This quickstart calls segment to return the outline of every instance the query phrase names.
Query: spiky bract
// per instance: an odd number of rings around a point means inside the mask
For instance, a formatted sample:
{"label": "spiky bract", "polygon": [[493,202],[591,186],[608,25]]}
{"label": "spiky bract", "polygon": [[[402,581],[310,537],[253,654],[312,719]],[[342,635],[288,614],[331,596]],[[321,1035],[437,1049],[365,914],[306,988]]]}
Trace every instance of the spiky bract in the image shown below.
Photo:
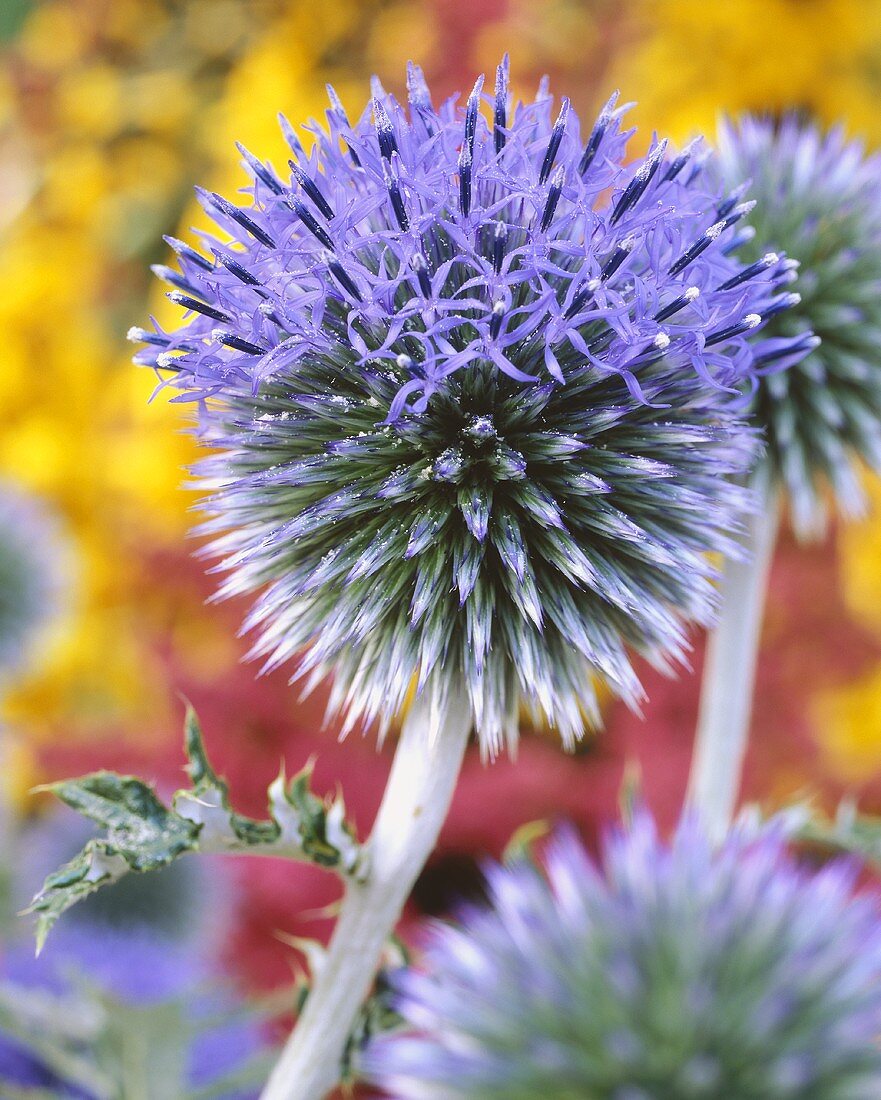
{"label": "spiky bract", "polygon": [[0,483],[0,677],[18,670],[32,658],[34,646],[42,630],[59,610],[67,577],[66,548],[56,519],[34,498],[8,483]]}
{"label": "spiky bract", "polygon": [[357,718],[390,720],[413,682],[440,695],[464,681],[485,750],[514,739],[519,699],[573,740],[594,708],[589,673],[598,672],[629,700],[639,693],[625,645],[661,662],[681,655],[684,622],[708,618],[713,576],[703,551],[725,551],[743,497],[727,478],[749,466],[751,446],[723,384],[736,384],[750,365],[746,334],[787,301],[776,292],[786,264],[750,273],[729,257],[750,205],[706,193],[696,146],[675,156],[656,143],[646,159],[624,167],[621,113],[613,97],[585,139],[567,99],[555,121],[548,92],[511,112],[505,62],[499,69],[491,124],[481,115],[481,78],[461,113],[452,99],[436,111],[418,68],[409,69],[409,112],[376,84],[372,104],[353,127],[333,93],[325,129],[313,124],[311,153],[283,122],[293,156],[288,180],[242,149],[255,182],[249,210],[202,191],[203,206],[233,239],[232,245],[206,237],[210,259],[175,241],[182,272],[160,269],[191,317],[177,332],[134,330],[147,345],[137,360],[164,369],[183,400],[199,399],[204,437],[220,452],[200,466],[204,481],[216,489],[206,530],[230,574],[222,593],[263,591],[247,624],[262,631],[254,652],[272,667],[301,652],[300,674],[335,677],[332,705]]}
{"label": "spiky bract", "polygon": [[863,500],[855,459],[881,470],[881,157],[866,157],[861,143],[849,141],[840,129],[825,132],[792,116],[779,121],[746,117],[722,124],[719,139],[719,174],[723,183],[748,178],[757,206],[753,219],[756,235],[738,254],[745,262],[757,262],[770,250],[784,250],[799,261],[800,303],[768,324],[764,355],[775,355],[777,339],[785,351],[797,335],[814,345],[809,354],[791,369],[761,378],[755,397],[754,416],[767,438],[766,472],[789,493],[795,530],[803,536],[821,532],[825,524],[824,489],[830,489],[845,515],[861,511]]}
{"label": "spiky bract", "polygon": [[683,825],[669,846],[659,839],[651,818],[640,812],[631,827],[606,842],[600,870],[571,833],[560,833],[549,846],[544,874],[530,860],[488,868],[489,907],[466,909],[459,926],[436,924],[429,941],[423,970],[402,970],[393,980],[396,1006],[409,1029],[376,1040],[362,1056],[362,1071],[396,1100],[532,1100],[541,1096],[562,1100],[849,1100],[881,1094],[881,925],[876,897],[853,898],[855,867],[838,862],[814,874],[796,865],[776,828],[735,830],[717,851],[692,821]]}

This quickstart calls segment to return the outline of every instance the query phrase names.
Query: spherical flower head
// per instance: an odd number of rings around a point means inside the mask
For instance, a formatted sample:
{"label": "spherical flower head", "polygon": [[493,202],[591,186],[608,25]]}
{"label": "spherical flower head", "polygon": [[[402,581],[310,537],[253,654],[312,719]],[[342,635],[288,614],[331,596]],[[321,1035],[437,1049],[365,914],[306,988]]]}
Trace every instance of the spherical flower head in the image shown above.
{"label": "spherical flower head", "polygon": [[66,547],[57,521],[40,502],[8,483],[0,483],[0,677],[5,677],[26,665],[34,656],[34,650],[43,630],[58,613],[62,605],[67,576]]}
{"label": "spherical flower head", "polygon": [[[779,121],[746,117],[721,125],[717,170],[722,183],[749,178],[757,207],[752,220],[756,236],[737,253],[746,263],[774,263],[782,250],[799,262],[798,301],[769,321],[763,351],[756,357],[759,376],[752,415],[766,436],[767,450],[762,473],[788,491],[795,530],[803,537],[822,532],[826,522],[825,491],[830,490],[843,514],[859,513],[863,505],[857,460],[881,470],[881,157],[866,157],[861,143],[848,141],[841,129],[826,132],[793,116]],[[797,339],[810,352],[796,365],[764,375],[764,368],[788,358]]]}
{"label": "spherical flower head", "polygon": [[698,146],[675,153],[656,141],[646,158],[625,166],[621,113],[614,96],[585,134],[568,99],[556,110],[544,86],[534,102],[511,107],[504,61],[485,118],[482,77],[461,109],[453,99],[436,109],[419,69],[410,66],[406,108],[375,83],[373,101],[353,126],[332,91],[326,127],[311,124],[312,150],[282,121],[293,155],[286,178],[242,149],[254,185],[247,210],[205,191],[202,204],[233,240],[204,239],[211,258],[175,241],[181,270],[161,269],[190,318],[175,332],[133,330],[146,345],[136,359],[156,367],[184,400],[198,401],[204,439],[217,450],[199,469],[214,491],[206,531],[229,576],[221,593],[261,592],[247,624],[261,632],[254,651],[270,668],[300,654],[298,673],[313,682],[333,671],[332,707],[384,726],[403,704],[412,681],[438,698],[465,685],[485,751],[515,740],[519,701],[572,741],[595,710],[590,673],[597,673],[629,701],[640,695],[627,646],[663,664],[682,655],[686,622],[707,620],[713,604],[713,574],[704,552],[725,551],[744,496],[728,477],[748,469],[753,448],[731,395],[751,363],[747,338],[777,301],[778,267],[748,274],[730,255],[749,205],[705,190]]}
{"label": "spherical flower head", "polygon": [[779,829],[737,830],[716,850],[693,821],[684,824],[669,845],[660,840],[650,818],[641,812],[631,826],[608,839],[598,868],[572,833],[560,832],[549,846],[544,873],[530,860],[488,868],[489,907],[467,909],[459,925],[435,925],[422,969],[402,970],[392,977],[396,1006],[407,1027],[375,1040],[362,1055],[362,1071],[391,1097],[417,1100],[532,1100],[540,1095],[560,1100],[699,1100],[783,1100],[881,1096],[881,923],[876,898],[854,898],[855,867],[838,862],[812,874],[789,857]]}

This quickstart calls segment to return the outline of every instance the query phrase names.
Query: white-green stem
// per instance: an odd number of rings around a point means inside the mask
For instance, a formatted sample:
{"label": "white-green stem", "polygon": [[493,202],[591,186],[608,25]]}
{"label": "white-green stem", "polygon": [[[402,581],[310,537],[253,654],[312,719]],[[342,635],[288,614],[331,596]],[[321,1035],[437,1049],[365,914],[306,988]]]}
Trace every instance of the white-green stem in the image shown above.
{"label": "white-green stem", "polygon": [[749,518],[744,540],[746,560],[726,562],[722,573],[720,620],[709,638],[704,670],[694,753],[688,791],[688,805],[697,812],[712,839],[721,841],[730,826],[738,797],[749,734],[755,676],[769,571],[779,524],[779,501],[773,490],[760,492],[757,513]]}
{"label": "white-green stem", "polygon": [[417,878],[434,847],[451,802],[472,724],[471,708],[463,693],[452,695],[442,710],[425,697],[416,700],[405,721],[384,795],[367,847],[367,873],[363,881],[349,881],[331,942],[297,1024],[262,1094],[262,1100],[323,1100],[339,1081],[345,1046],[363,1002],[369,992],[390,935]]}

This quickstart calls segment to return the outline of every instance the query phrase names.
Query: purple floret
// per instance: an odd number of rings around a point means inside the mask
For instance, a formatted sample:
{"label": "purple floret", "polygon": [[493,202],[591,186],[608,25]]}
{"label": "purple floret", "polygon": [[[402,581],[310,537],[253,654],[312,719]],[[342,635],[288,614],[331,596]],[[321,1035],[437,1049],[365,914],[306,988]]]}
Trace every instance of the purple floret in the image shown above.
{"label": "purple floret", "polygon": [[[621,374],[639,397],[638,366],[661,348],[671,369],[683,364],[726,385],[743,376],[750,361],[745,335],[760,325],[789,275],[785,257],[741,284],[735,278],[745,268],[728,255],[744,236],[742,220],[754,204],[716,193],[704,176],[705,155],[697,141],[677,155],[655,140],[645,159],[625,163],[625,147],[633,130],[623,131],[616,92],[586,134],[566,98],[555,120],[548,92],[509,112],[507,62],[498,67],[493,125],[481,114],[483,77],[477,82],[463,114],[452,97],[435,111],[418,67],[409,68],[409,112],[381,88],[353,127],[334,96],[325,127],[308,126],[315,141],[308,155],[289,124],[284,127],[294,156],[282,176],[240,146],[244,164],[254,177],[252,208],[243,209],[214,193],[197,188],[199,202],[232,242],[203,235],[211,260],[172,239],[182,271],[160,267],[157,273],[177,288],[169,296],[190,311],[190,321],[175,333],[132,331],[148,344],[137,360],[175,372],[174,385],[191,397],[220,396],[289,372],[308,356],[340,356],[339,368],[367,371],[384,362],[400,375],[401,388],[390,414],[394,421],[409,404],[420,412],[445,378],[471,364],[489,360],[502,373],[524,383],[566,379],[558,357],[574,348],[582,364]],[[609,327],[601,341],[584,341],[579,330],[600,319]]]}

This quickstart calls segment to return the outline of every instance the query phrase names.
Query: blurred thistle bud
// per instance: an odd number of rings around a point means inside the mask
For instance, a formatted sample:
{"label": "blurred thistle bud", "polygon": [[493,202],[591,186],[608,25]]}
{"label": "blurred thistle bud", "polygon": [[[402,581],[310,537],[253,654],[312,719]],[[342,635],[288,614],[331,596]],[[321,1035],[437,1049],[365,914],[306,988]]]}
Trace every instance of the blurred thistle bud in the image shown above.
{"label": "blurred thistle bud", "polygon": [[788,275],[784,259],[756,276],[728,254],[750,205],[708,192],[698,145],[674,155],[663,141],[629,165],[615,95],[586,134],[567,99],[555,116],[548,94],[511,108],[507,59],[498,68],[489,121],[484,115],[482,77],[461,111],[452,100],[435,109],[420,69],[409,67],[408,109],[374,83],[374,99],[352,125],[335,94],[309,154],[283,119],[293,156],[288,177],[241,149],[254,184],[248,209],[201,190],[202,204],[232,242],[206,237],[210,258],[175,240],[180,266],[170,296],[189,311],[177,331],[136,329],[137,362],[155,367],[183,401],[197,401],[202,436],[216,452],[199,466],[211,517],[202,528],[228,576],[221,594],[260,593],[246,626],[260,630],[253,652],[272,668],[296,656],[309,686],[333,671],[332,709],[387,727],[413,682],[442,702],[454,685],[465,685],[484,752],[514,743],[520,701],[572,743],[595,713],[590,672],[631,703],[641,695],[626,646],[665,666],[683,654],[686,624],[712,615],[714,574],[705,552],[727,552],[744,498],[729,476],[748,470],[755,454],[733,395],[750,365],[749,333],[783,303],[776,284]]}
{"label": "blurred thistle bud", "polygon": [[45,630],[62,609],[68,580],[67,547],[56,519],[39,501],[8,482],[0,483],[0,678],[5,678],[27,666],[36,656],[35,651]]}
{"label": "blurred thistle bud", "polygon": [[881,926],[876,898],[853,896],[856,866],[839,861],[811,874],[788,855],[780,828],[735,829],[717,849],[693,822],[683,824],[669,846],[659,839],[651,818],[639,811],[631,827],[612,836],[604,846],[602,870],[594,865],[573,833],[561,832],[549,844],[543,874],[530,859],[488,868],[489,907],[468,907],[458,925],[434,925],[422,970],[402,970],[392,976],[393,1000],[405,1028],[374,1040],[361,1055],[362,1072],[396,1100],[469,1100],[597,1097],[612,1100],[690,1100],[866,1097],[881,1095]]}
{"label": "blurred thistle bud", "polygon": [[[752,219],[756,235],[736,252],[748,264],[764,264],[781,249],[799,263],[797,294],[791,308],[770,319],[756,364],[759,377],[752,414],[768,439],[764,473],[788,492],[795,531],[803,537],[822,533],[825,526],[824,488],[829,489],[845,516],[861,512],[864,502],[857,465],[859,459],[881,470],[881,157],[866,158],[862,144],[848,141],[840,128],[827,133],[792,116],[779,121],[746,117],[723,123],[719,134],[718,175],[725,186],[750,178],[752,195],[758,202]],[[788,370],[776,369],[790,361],[799,342],[809,353]]]}

